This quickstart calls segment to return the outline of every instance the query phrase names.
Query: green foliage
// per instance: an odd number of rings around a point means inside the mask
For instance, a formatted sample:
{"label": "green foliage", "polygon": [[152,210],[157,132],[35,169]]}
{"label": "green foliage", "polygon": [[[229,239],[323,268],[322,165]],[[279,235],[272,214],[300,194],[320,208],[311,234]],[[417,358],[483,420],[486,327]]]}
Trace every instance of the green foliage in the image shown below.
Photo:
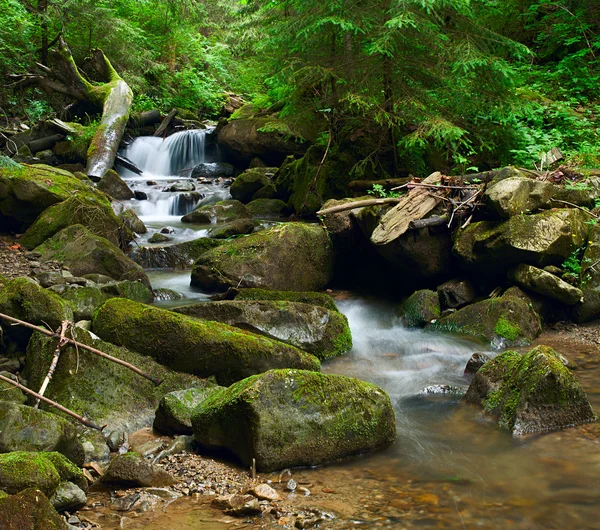
{"label": "green foliage", "polygon": [[391,191],[387,191],[384,186],[380,184],[375,183],[372,185],[372,189],[367,191],[368,194],[383,198],[397,198],[402,196],[402,193]]}

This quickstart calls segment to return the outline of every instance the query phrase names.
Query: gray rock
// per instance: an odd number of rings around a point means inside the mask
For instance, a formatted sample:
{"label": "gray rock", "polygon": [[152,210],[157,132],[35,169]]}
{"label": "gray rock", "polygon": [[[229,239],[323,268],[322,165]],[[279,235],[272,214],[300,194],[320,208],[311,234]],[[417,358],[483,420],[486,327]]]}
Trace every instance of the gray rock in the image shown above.
{"label": "gray rock", "polygon": [[56,490],[50,499],[51,503],[58,512],[62,512],[66,511],[70,512],[77,511],[84,507],[87,502],[87,497],[85,492],[76,485],[68,481],[64,481],[59,484]]}
{"label": "gray rock", "polygon": [[553,274],[529,265],[521,264],[508,271],[508,277],[511,281],[524,288],[539,294],[568,305],[574,305],[582,301],[584,295],[581,290],[569,284]]}
{"label": "gray rock", "polygon": [[162,469],[148,462],[140,455],[136,453],[130,452],[122,455],[118,455],[114,457],[102,478],[104,483],[126,488],[129,487],[159,487],[174,485],[177,481],[174,477]]}
{"label": "gray rock", "polygon": [[540,181],[528,178],[516,177],[511,177],[496,182],[488,187],[485,193],[485,197],[488,205],[498,216],[505,219],[523,213],[530,213],[541,208],[550,206],[550,199],[554,190],[554,186],[550,183]]}
{"label": "gray rock", "polygon": [[193,168],[191,176],[194,178],[209,178],[213,179],[221,177],[233,177],[235,170],[234,166],[232,164],[221,162],[216,162],[214,163],[201,163]]}
{"label": "gray rock", "polygon": [[475,374],[484,364],[491,359],[486,355],[484,353],[476,352],[470,358],[464,370],[463,374],[466,378],[470,380]]}
{"label": "gray rock", "polygon": [[575,306],[573,310],[572,316],[575,321],[580,323],[589,321],[600,317],[600,226],[595,224],[590,233],[588,243],[585,252],[583,256],[581,276],[585,282],[582,287],[583,293],[583,301]]}
{"label": "gray rock", "polygon": [[241,202],[236,200],[227,200],[199,207],[191,213],[187,214],[182,217],[182,222],[197,223],[223,223],[230,222],[237,219],[250,218],[251,214]]}
{"label": "gray rock", "polygon": [[192,192],[196,190],[196,186],[192,180],[183,180],[177,182],[169,187],[167,191],[172,192]]}
{"label": "gray rock", "polygon": [[219,225],[209,230],[208,235],[209,237],[217,239],[226,239],[233,236],[250,234],[254,231],[255,227],[254,221],[247,219],[238,219],[225,224]]}
{"label": "gray rock", "polygon": [[[4,381],[0,381],[0,402],[9,402],[19,404],[26,404],[27,398],[23,392],[18,388]],[[1,375],[18,383],[17,377],[10,372],[2,371],[0,374]],[[16,361],[18,366],[20,364]]]}
{"label": "gray rock", "polygon": [[134,198],[134,193],[120,176],[113,170],[108,170],[97,185],[98,189],[104,192],[115,200],[129,200]]}
{"label": "gray rock", "polygon": [[133,252],[131,256],[134,261],[145,268],[160,268],[183,269],[189,269],[198,258],[204,253],[211,249],[221,245],[224,241],[212,239],[208,237],[204,237],[189,241],[165,246],[155,247],[137,247]]}
{"label": "gray rock", "polygon": [[467,279],[452,279],[437,287],[437,291],[442,307],[447,308],[458,308],[468,304],[474,301],[477,293],[474,284]]}

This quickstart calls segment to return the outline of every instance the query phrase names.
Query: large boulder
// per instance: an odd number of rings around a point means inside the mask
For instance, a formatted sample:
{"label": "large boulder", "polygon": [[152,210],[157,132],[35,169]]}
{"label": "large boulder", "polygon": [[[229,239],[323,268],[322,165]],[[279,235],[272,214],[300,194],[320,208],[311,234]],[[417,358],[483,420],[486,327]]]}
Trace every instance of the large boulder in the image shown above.
{"label": "large boulder", "polygon": [[118,216],[122,222],[130,231],[140,235],[147,233],[147,228],[145,225],[133,210],[125,208],[121,212]]}
{"label": "large boulder", "polygon": [[562,280],[557,276],[546,271],[527,264],[521,264],[510,270],[508,274],[509,279],[519,286],[567,305],[575,305],[583,300],[583,292],[579,289]]}
{"label": "large boulder", "polygon": [[417,291],[411,295],[403,302],[399,308],[399,315],[404,324],[409,327],[422,327],[439,318],[441,313],[439,297],[437,292],[424,289]]}
{"label": "large boulder", "polygon": [[9,496],[5,498],[0,498],[0,527],[4,530],[69,530],[69,527],[62,517],[58,514],[42,491],[33,488],[22,491],[18,494]]}
{"label": "large boulder", "polygon": [[226,239],[234,236],[251,234],[255,228],[255,222],[250,219],[239,219],[211,228],[208,232],[208,237],[216,239]]}
{"label": "large boulder", "polygon": [[183,216],[181,220],[187,223],[225,223],[244,218],[250,218],[251,214],[241,202],[236,200],[225,200],[212,204],[201,206],[195,210]]}
{"label": "large boulder", "polygon": [[107,198],[91,195],[76,195],[46,209],[27,230],[23,235],[20,241],[26,248],[32,249],[38,246],[61,230],[72,225],[84,225],[92,234],[108,239],[114,246],[123,247],[133,239],[132,233],[125,227],[123,222],[116,216]]}
{"label": "large boulder", "polygon": [[277,168],[259,167],[246,170],[239,175],[232,184],[230,188],[230,192],[233,199],[239,200],[243,203],[248,203],[253,200],[254,195],[263,188],[272,185],[272,178],[277,170]]}
{"label": "large boulder", "polygon": [[583,293],[583,301],[576,305],[573,309],[573,319],[577,322],[586,322],[600,317],[600,226],[595,224],[590,233],[587,246],[583,255],[581,275],[583,279],[582,287]]}
{"label": "large boulder", "polygon": [[164,246],[142,247],[138,247],[132,252],[131,257],[136,263],[145,268],[189,269],[193,264],[202,254],[211,249],[221,245],[223,241],[217,240],[207,237],[204,237],[193,240]]}
{"label": "large boulder", "polygon": [[595,421],[596,417],[582,388],[574,376],[564,364],[561,358],[552,348],[545,346],[538,346],[523,356],[516,351],[508,351],[486,363],[477,371],[463,400],[481,407],[498,422],[501,427],[509,430],[516,435],[556,430],[567,427]]}
{"label": "large boulder", "polygon": [[41,253],[41,261],[56,260],[69,267],[70,271],[76,276],[84,276],[88,274],[102,274],[118,280],[141,280],[145,285],[150,286],[148,278],[142,268],[125,255],[121,250],[105,238],[94,235],[82,225],[72,225],[62,230],[34,250]]}
{"label": "large boulder", "polygon": [[67,199],[76,194],[92,192],[92,182],[83,182],[67,171],[44,165],[23,166],[3,157],[0,163],[0,225],[5,230],[11,230],[19,232],[28,227],[47,207]]}
{"label": "large boulder", "polygon": [[0,408],[0,454],[15,451],[57,451],[79,466],[83,464],[84,451],[81,443],[77,437],[77,432],[73,424],[55,414],[25,406],[12,403],[2,402]]}
{"label": "large boulder", "polygon": [[440,330],[462,333],[500,345],[507,342],[516,344],[529,343],[541,333],[541,325],[539,317],[530,305],[522,299],[511,296],[504,296],[499,298],[489,299],[469,305],[439,320],[433,327]]}
{"label": "large boulder", "polygon": [[249,287],[296,291],[310,291],[323,289],[331,279],[333,260],[331,244],[326,232],[320,226],[298,223],[285,223],[234,241],[204,253],[196,262],[192,271],[191,284],[209,290],[223,290],[229,287]]}
{"label": "large boulder", "polygon": [[508,266],[526,263],[538,266],[555,265],[559,264],[575,250],[585,244],[587,239],[589,215],[578,209],[556,209],[532,215],[518,215],[502,222],[485,221],[474,223],[459,233],[454,245],[453,251],[460,261],[461,265],[470,270],[497,272],[505,270]]}
{"label": "large boulder", "polygon": [[173,476],[161,468],[147,461],[140,455],[134,452],[129,452],[114,457],[102,478],[102,481],[107,484],[116,485],[126,488],[135,487],[163,487],[175,484],[177,481]]}
{"label": "large boulder", "polygon": [[[79,414],[93,419],[97,423],[108,426],[112,430],[117,429],[131,431],[152,425],[154,413],[162,397],[172,391],[188,388],[202,384],[196,377],[171,371],[148,357],[94,338],[87,331],[77,328],[77,340],[85,344],[133,365],[163,382],[157,385],[126,367],[102,358],[88,351],[68,345],[61,348],[61,356],[55,372],[46,390],[46,396]],[[39,388],[49,368],[55,347],[55,340],[35,332],[27,349],[25,375],[33,388]]]}
{"label": "large boulder", "polygon": [[235,173],[235,168],[232,164],[220,162],[214,162],[212,163],[204,162],[195,166],[192,171],[191,176],[193,178],[224,178],[233,177]]}
{"label": "large boulder", "polygon": [[219,384],[227,385],[254,374],[263,372],[272,368],[295,368],[320,370],[319,362],[315,357],[289,345],[260,336],[217,322],[203,321],[168,311],[121,299],[112,299],[102,306],[94,316],[93,331],[103,339],[152,357],[159,362],[173,369],[205,377],[215,376]]}
{"label": "large boulder", "polygon": [[119,176],[117,172],[113,170],[108,170],[98,183],[96,187],[115,200],[129,200],[134,198],[134,193],[123,179]]}
{"label": "large boulder", "polygon": [[279,199],[271,198],[258,198],[253,200],[246,205],[248,210],[250,211],[253,217],[264,218],[279,218],[284,217],[288,212],[287,204]]}
{"label": "large boulder", "polygon": [[314,292],[282,291],[253,288],[233,289],[233,299],[239,301],[272,300],[276,300],[294,302],[320,306],[333,311],[339,311],[333,298],[328,293]]}
{"label": "large boulder", "polygon": [[391,444],[397,435],[393,408],[386,393],[372,384],[339,375],[329,375],[297,370],[273,370],[266,373],[246,379],[210,396],[195,409],[192,418],[195,440],[202,447],[210,449],[224,448],[230,451],[247,467],[255,458],[257,470],[267,472],[297,466],[313,466],[379,450]]}
{"label": "large boulder", "polygon": [[340,313],[318,306],[295,302],[277,301],[241,301],[235,300],[187,305],[173,310],[176,312],[202,319],[221,322],[291,344],[312,354],[321,360],[340,355],[352,348],[352,338],[346,317]]}
{"label": "large boulder", "polygon": [[486,189],[485,196],[488,207],[496,213],[501,218],[507,219],[515,215],[530,213],[541,208],[550,206],[550,200],[553,194],[555,187],[550,183],[524,177],[511,177],[495,182]]}

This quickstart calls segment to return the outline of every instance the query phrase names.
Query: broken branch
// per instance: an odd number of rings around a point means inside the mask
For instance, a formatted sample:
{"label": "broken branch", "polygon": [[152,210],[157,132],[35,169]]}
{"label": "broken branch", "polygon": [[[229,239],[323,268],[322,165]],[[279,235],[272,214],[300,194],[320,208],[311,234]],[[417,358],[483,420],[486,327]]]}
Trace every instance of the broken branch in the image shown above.
{"label": "broken branch", "polygon": [[325,209],[316,212],[317,216],[330,214],[348,210],[376,205],[391,204],[397,204],[402,198],[382,198],[380,199],[371,199],[359,201],[356,201],[344,204],[338,205]]}
{"label": "broken branch", "polygon": [[[48,385],[56,369],[61,352],[61,347],[66,344],[65,335],[69,322],[66,320],[61,322],[60,335],[59,340],[55,349],[52,361],[47,374],[45,378],[39,391],[39,395],[43,396]],[[33,408],[38,408],[40,400],[38,398]]]}

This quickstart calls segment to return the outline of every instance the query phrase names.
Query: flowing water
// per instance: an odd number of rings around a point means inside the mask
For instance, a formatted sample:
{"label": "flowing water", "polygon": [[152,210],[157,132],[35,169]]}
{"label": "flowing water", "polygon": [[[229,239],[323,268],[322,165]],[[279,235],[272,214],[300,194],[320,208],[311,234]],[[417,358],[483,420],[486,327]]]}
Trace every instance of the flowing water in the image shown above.
{"label": "flowing water", "polygon": [[[336,521],[322,524],[320,528],[485,528],[559,529],[600,528],[600,428],[594,424],[543,435],[515,438],[500,430],[477,410],[461,403],[458,397],[443,395],[423,395],[419,392],[428,385],[443,384],[466,389],[468,383],[462,377],[465,364],[474,351],[487,351],[482,345],[457,338],[404,328],[396,318],[394,304],[343,293],[334,293],[340,310],[348,317],[355,347],[348,354],[324,364],[323,371],[351,376],[375,383],[387,391],[395,407],[398,433],[395,444],[381,453],[342,464],[294,471],[294,478],[300,483],[308,484],[312,494],[305,504],[336,512],[341,517]],[[163,192],[144,182],[162,179],[166,184],[185,177],[168,174],[187,164],[154,164],[151,157],[164,147],[153,139],[145,146],[131,146],[127,156],[152,171],[152,176],[126,177],[132,185],[153,193],[143,208],[142,201],[130,201],[133,207],[154,231],[168,224],[176,230],[178,239],[198,237],[207,227],[182,227],[176,215],[159,205]],[[168,507],[166,513],[128,523],[128,528],[146,530],[236,528],[241,524],[210,512],[205,500],[183,498]],[[545,335],[536,342],[551,345],[580,367],[577,374],[595,410],[600,410],[600,355],[597,346],[576,346]],[[206,295],[189,287],[189,271],[149,271],[154,288],[166,287],[180,291],[190,300],[206,300]],[[201,190],[207,201],[212,190],[217,197],[226,197],[226,190],[218,186]],[[201,160],[189,145],[180,148],[194,160]],[[248,523],[245,528],[260,528]]]}

